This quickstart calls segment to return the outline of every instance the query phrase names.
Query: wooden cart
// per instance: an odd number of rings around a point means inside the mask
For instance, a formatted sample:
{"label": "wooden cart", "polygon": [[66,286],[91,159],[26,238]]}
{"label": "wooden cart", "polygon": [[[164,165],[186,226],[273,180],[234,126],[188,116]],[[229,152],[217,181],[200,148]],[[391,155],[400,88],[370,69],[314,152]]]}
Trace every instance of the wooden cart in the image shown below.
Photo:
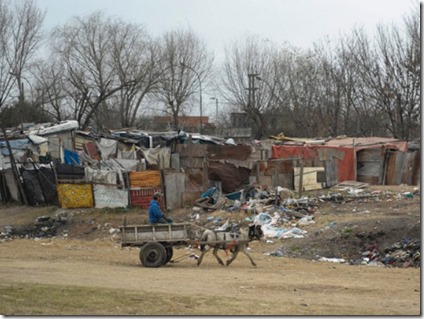
{"label": "wooden cart", "polygon": [[229,247],[236,242],[240,242],[243,240],[230,240],[226,242],[202,242],[194,238],[198,238],[199,232],[196,233],[196,229],[205,228],[189,223],[158,224],[138,225],[124,225],[120,227],[121,239],[121,247],[140,247],[139,259],[144,267],[159,267],[169,262],[173,256],[173,246],[210,244],[214,244],[218,243]]}
{"label": "wooden cart", "polygon": [[140,262],[146,267],[158,267],[167,263],[170,261],[173,255],[173,246],[182,245],[188,245],[191,240],[188,235],[193,224],[187,223],[176,223],[172,224],[135,225],[125,225],[120,227],[121,237],[121,246],[140,247]]}

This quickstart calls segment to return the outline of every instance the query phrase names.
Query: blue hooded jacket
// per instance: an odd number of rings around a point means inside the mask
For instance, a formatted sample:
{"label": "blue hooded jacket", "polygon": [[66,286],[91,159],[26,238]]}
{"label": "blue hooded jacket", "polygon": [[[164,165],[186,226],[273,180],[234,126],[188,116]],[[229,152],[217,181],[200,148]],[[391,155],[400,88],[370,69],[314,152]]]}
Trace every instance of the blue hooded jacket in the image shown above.
{"label": "blue hooded jacket", "polygon": [[149,222],[152,223],[157,223],[164,215],[162,211],[160,209],[159,204],[156,200],[152,199],[150,202],[148,211],[149,215]]}

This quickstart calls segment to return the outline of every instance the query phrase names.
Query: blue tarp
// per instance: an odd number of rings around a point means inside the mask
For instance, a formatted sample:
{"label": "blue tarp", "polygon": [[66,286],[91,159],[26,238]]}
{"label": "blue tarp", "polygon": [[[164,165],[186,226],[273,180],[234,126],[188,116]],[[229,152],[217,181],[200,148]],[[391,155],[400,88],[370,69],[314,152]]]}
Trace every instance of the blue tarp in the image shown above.
{"label": "blue tarp", "polygon": [[78,154],[77,153],[67,149],[64,149],[64,160],[65,164],[76,164],[80,165],[80,159]]}
{"label": "blue tarp", "polygon": [[[29,143],[31,143],[29,139],[27,138],[23,139],[15,140],[9,140],[9,144],[10,144],[12,150],[12,154],[14,154],[19,150],[25,150],[25,149]],[[9,156],[10,154],[7,145],[6,141],[0,141],[0,146],[2,155],[5,156]]]}

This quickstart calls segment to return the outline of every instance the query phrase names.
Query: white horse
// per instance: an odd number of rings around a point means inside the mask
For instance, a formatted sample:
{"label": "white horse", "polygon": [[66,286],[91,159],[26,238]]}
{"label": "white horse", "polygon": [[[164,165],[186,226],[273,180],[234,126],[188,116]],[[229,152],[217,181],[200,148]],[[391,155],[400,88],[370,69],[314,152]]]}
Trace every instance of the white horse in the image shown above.
{"label": "white horse", "polygon": [[[202,234],[201,239],[202,244],[200,246],[201,254],[197,262],[197,266],[200,265],[205,254],[213,247],[213,254],[217,260],[222,266],[224,263],[218,255],[218,250],[220,249],[232,251],[232,255],[226,262],[226,266],[229,266],[236,258],[239,252],[242,251],[249,259],[252,265],[256,267],[256,263],[254,262],[247,249],[249,242],[255,239],[259,240],[264,236],[260,225],[251,224],[248,228],[241,229],[239,233],[207,230]],[[205,248],[209,245],[209,249]]]}

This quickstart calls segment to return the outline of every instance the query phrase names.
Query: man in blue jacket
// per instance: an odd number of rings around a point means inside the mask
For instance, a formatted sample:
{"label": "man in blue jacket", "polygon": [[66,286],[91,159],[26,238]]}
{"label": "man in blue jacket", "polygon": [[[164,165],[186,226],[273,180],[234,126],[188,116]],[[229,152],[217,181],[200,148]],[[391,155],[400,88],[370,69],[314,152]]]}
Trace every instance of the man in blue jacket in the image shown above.
{"label": "man in blue jacket", "polygon": [[153,198],[150,202],[148,211],[149,215],[149,221],[151,224],[162,223],[172,223],[172,219],[166,217],[165,215],[161,210],[159,205],[158,200],[161,195],[160,193],[154,193]]}

